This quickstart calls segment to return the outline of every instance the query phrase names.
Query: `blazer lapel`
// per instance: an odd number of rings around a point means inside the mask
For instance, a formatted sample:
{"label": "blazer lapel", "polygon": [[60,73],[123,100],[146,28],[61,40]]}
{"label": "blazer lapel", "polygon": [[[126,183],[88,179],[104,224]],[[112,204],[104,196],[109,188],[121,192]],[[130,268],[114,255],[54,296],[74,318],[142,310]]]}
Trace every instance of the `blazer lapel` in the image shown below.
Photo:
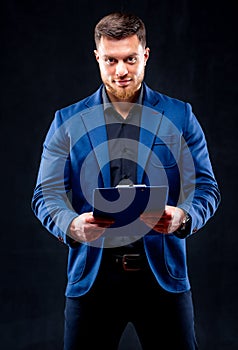
{"label": "blazer lapel", "polygon": [[138,183],[141,183],[146,165],[148,159],[150,154],[154,139],[158,132],[163,116],[163,110],[154,109],[154,107],[148,104],[143,106],[141,122],[141,126],[140,137],[138,148],[138,158],[137,179]]}
{"label": "blazer lapel", "polygon": [[[99,89],[94,96],[94,97],[87,101],[88,108],[81,114],[91,142],[93,151],[94,151],[100,168],[105,187],[110,187],[110,173],[109,154],[106,129],[104,116],[103,105],[100,103],[101,89]],[[145,89],[145,97],[142,112],[140,138],[138,148],[138,158],[137,179],[138,183],[141,183],[143,177],[144,171],[155,137],[158,132],[163,116],[163,111],[157,108],[157,104],[160,102],[151,89],[149,89],[144,83]]]}
{"label": "blazer lapel", "polygon": [[88,136],[91,142],[92,148],[94,152],[99,165],[105,187],[110,187],[110,172],[109,155],[106,129],[104,117],[103,106],[100,104],[89,108],[82,113],[82,117],[83,121],[88,133]]}

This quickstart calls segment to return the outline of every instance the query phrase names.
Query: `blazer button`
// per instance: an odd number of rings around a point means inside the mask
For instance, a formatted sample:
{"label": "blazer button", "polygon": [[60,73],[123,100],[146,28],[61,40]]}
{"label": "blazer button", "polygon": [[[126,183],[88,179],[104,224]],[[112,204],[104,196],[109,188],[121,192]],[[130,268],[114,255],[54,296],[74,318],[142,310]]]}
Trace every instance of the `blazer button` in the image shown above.
{"label": "blazer button", "polygon": [[195,227],[192,232],[194,233],[198,231],[197,227],[196,229]]}
{"label": "blazer button", "polygon": [[61,242],[64,242],[64,240],[62,236],[58,236],[58,240]]}

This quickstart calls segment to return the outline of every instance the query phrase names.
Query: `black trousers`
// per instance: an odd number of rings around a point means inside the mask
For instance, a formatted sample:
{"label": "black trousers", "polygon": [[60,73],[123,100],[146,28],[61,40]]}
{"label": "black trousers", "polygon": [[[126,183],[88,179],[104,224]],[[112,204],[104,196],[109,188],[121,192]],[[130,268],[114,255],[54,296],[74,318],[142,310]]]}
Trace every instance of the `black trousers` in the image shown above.
{"label": "black trousers", "polygon": [[[163,349],[170,350],[193,350],[197,349],[194,326],[194,315],[192,297],[191,291],[180,293],[170,293],[163,290],[158,284],[149,268],[139,271],[125,271],[119,268],[109,268],[108,264],[103,263],[96,281],[92,289],[84,296],[77,298],[66,298],[65,315],[64,350],[93,350],[97,349],[112,350],[118,349],[120,338],[128,322],[132,322],[138,335],[143,350]],[[133,345],[129,348],[133,349]]]}

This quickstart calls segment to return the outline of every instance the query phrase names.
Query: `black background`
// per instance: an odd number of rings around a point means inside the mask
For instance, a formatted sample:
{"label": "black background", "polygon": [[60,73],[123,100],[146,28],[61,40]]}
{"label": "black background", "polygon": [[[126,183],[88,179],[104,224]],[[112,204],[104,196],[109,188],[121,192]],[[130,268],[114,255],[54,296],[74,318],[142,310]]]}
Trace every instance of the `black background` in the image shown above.
{"label": "black background", "polygon": [[43,228],[31,211],[31,199],[37,173],[44,138],[56,110],[72,103],[94,92],[100,83],[99,71],[93,53],[94,46],[93,35],[94,26],[101,17],[114,10],[125,10],[141,16],[147,26],[147,39],[151,52],[146,72],[145,80],[149,86],[171,96],[190,102],[206,134],[214,170],[222,195],[222,202],[215,215],[202,230],[188,239],[188,260],[195,305],[197,334],[201,350],[232,350],[238,348],[237,297],[237,264],[237,212],[235,203],[237,182],[237,80],[236,29],[237,25],[235,1],[218,2],[182,0],[174,1],[147,0],[114,1],[14,0],[3,0],[1,4],[1,124],[1,184],[1,194],[0,297],[0,348],[6,350],[61,350],[63,326],[64,292],[66,281],[66,269],[67,247],[60,243]]}

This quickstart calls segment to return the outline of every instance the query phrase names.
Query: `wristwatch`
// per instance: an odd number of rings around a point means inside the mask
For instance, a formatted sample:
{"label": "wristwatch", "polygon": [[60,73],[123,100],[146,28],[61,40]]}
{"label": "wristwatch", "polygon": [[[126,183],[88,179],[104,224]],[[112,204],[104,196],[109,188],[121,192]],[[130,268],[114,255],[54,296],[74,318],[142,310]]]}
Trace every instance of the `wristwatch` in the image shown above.
{"label": "wristwatch", "polygon": [[182,223],[179,229],[177,230],[181,231],[184,231],[186,228],[191,219],[190,215],[186,212],[186,215],[182,222]]}
{"label": "wristwatch", "polygon": [[178,229],[173,234],[179,238],[185,238],[190,234],[191,226],[191,217],[184,209],[185,214],[185,218],[183,219],[182,223]]}

